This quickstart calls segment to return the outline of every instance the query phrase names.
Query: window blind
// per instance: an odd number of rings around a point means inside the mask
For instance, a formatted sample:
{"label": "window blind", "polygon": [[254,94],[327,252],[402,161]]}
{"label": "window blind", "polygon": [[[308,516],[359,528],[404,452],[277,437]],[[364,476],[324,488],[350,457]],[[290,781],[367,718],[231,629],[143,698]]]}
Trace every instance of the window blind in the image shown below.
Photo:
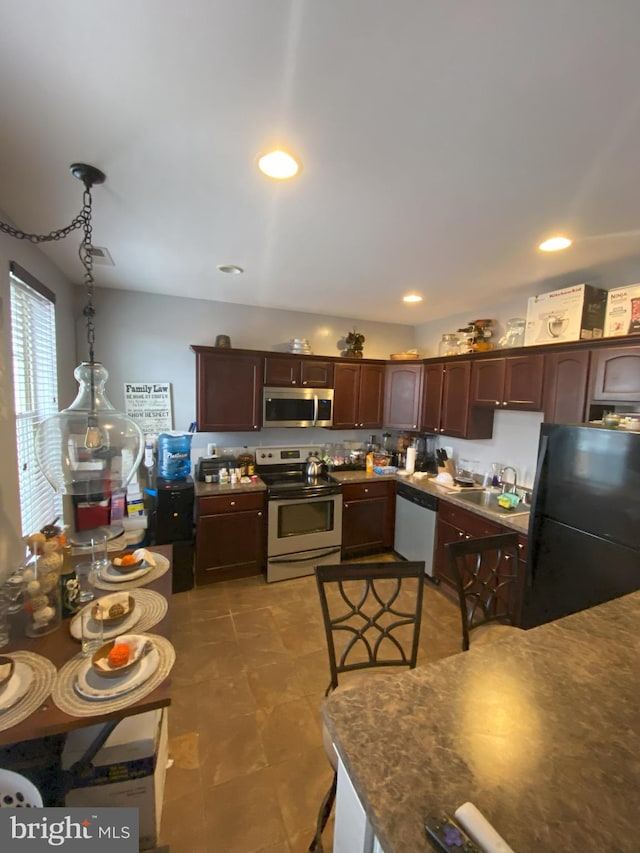
{"label": "window blind", "polygon": [[58,397],[54,295],[16,264],[12,264],[10,275],[10,294],[14,389],[16,421],[17,456],[22,535],[33,533],[62,516],[62,497],[54,491],[38,466],[35,453],[35,434],[37,426],[45,419],[58,411]]}

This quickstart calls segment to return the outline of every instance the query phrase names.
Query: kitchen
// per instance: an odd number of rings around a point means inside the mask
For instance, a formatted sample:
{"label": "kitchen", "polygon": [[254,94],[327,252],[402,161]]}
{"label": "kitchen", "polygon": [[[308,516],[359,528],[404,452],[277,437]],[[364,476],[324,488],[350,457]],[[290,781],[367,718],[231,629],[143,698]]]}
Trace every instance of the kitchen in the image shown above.
{"label": "kitchen", "polygon": [[[419,4],[410,4],[407,18],[391,14],[373,39],[372,55],[365,55],[359,31],[368,13],[352,3],[336,28],[330,12],[310,30],[302,27],[301,10],[314,17],[309,4],[279,4],[278,29],[259,12],[250,43],[257,56],[266,31],[297,70],[269,64],[268,72],[231,75],[230,40],[197,3],[193,12],[211,25],[183,37],[193,62],[214,63],[199,80],[224,79],[229,94],[216,103],[215,121],[205,119],[201,108],[213,96],[212,87],[197,90],[183,77],[181,105],[172,120],[150,115],[138,142],[132,140],[130,110],[121,120],[109,108],[126,100],[109,87],[116,56],[123,75],[124,60],[139,53],[139,28],[157,12],[141,5],[130,26],[110,45],[94,39],[85,72],[96,73],[88,110],[97,135],[84,139],[76,111],[87,106],[77,72],[51,56],[48,32],[56,32],[66,56],[75,57],[86,36],[72,14],[52,16],[35,4],[39,24],[17,11],[4,33],[13,33],[14,45],[4,44],[6,122],[45,150],[41,122],[58,129],[48,141],[54,149],[33,178],[18,135],[2,154],[0,208],[23,228],[44,230],[70,218],[78,203],[66,167],[77,156],[99,161],[108,173],[107,184],[94,190],[96,242],[112,251],[116,266],[96,266],[96,352],[110,372],[108,391],[116,407],[123,408],[125,382],[160,381],[172,384],[174,428],[188,429],[196,414],[195,360],[191,345],[213,346],[218,335],[228,335],[234,348],[287,353],[290,338],[307,338],[315,355],[339,356],[353,327],[365,335],[364,358],[388,360],[390,354],[417,350],[423,358],[436,356],[442,335],[466,326],[474,316],[494,317],[499,337],[508,319],[525,315],[528,297],[589,279],[608,289],[638,281],[638,258],[629,235],[638,223],[637,195],[623,175],[634,173],[636,137],[633,114],[636,48],[625,35],[637,30],[624,3],[615,15],[592,4],[567,9],[555,32],[547,32],[543,15],[528,15],[492,3],[507,33],[529,31],[530,42],[487,32],[487,21],[471,16],[455,39],[449,22],[438,20],[451,39],[423,41],[439,27],[425,17],[412,27]],[[313,89],[298,102],[296,115],[306,114],[305,96],[317,117],[314,131],[298,141],[306,164],[298,183],[267,188],[255,181],[239,211],[227,193],[214,219],[220,225],[214,241],[210,205],[223,196],[220,181],[200,184],[211,171],[211,151],[234,147],[212,142],[220,116],[236,116],[235,104],[245,104],[244,114],[263,115],[264,106],[248,104],[247,77],[273,80],[277,98],[261,89],[259,95],[279,113],[285,80],[304,80],[303,56],[313,57],[312,81],[335,76],[336,87],[319,103]],[[43,250],[0,234],[0,259],[5,267],[14,259],[55,292],[60,402],[65,405],[74,397],[73,367],[85,356],[83,304],[74,238]],[[533,486],[541,412],[498,411],[491,439],[446,439],[456,455],[479,460],[481,471],[498,460],[517,469],[520,485]],[[258,433],[197,433],[193,441],[194,463],[212,441],[220,448],[325,444],[326,430],[272,430]],[[0,360],[0,439],[13,460],[16,446],[8,314],[8,284],[4,276],[0,288],[3,309]],[[0,482],[0,556],[7,565],[19,551],[21,530],[16,466],[5,467]],[[326,139],[325,170],[320,171],[320,149],[309,142],[323,128],[345,127],[353,118],[359,127],[348,150],[356,156],[347,173],[335,159],[335,138]],[[539,237],[559,224],[600,240],[575,241],[578,254],[544,258],[534,249]],[[33,98],[56,67],[58,93],[73,91],[79,98],[61,122],[56,115],[68,106],[49,92],[37,109],[23,110],[24,89]],[[561,95],[545,89],[553,104],[546,138],[540,138],[540,79],[567,79],[567,67],[576,77]],[[309,218],[297,193],[320,184],[339,193],[317,219]],[[397,127],[406,127],[406,156],[417,154],[397,181],[380,175],[379,163],[396,159]],[[378,109],[353,109],[361,91],[373,91],[352,68],[366,68],[379,90]],[[299,256],[277,257],[271,230],[286,211],[284,234]],[[201,149],[205,164],[181,175],[175,164],[193,162],[190,146],[174,157],[183,135]],[[23,44],[32,48],[34,77],[14,83]],[[417,314],[400,301],[400,294],[424,284],[425,301]],[[372,429],[332,432],[331,440],[365,444]],[[252,208],[260,209],[260,218],[247,227],[256,241],[251,251],[237,237]],[[456,87],[450,55],[468,57],[464,83]],[[364,151],[384,138],[366,175],[357,168]],[[129,266],[122,234],[146,258],[142,266]],[[326,61],[329,30],[340,40],[330,76]],[[565,165],[548,174],[548,150],[562,148]],[[246,273],[229,277],[214,268],[230,261],[246,267]],[[180,22],[172,19],[164,36],[173,56]],[[160,63],[157,88],[173,92],[175,82]],[[426,94],[444,67],[452,70],[445,89]],[[391,41],[399,45],[379,75],[378,55]],[[140,81],[128,101],[153,104]],[[227,33],[245,26],[219,3],[215,11],[229,16]],[[458,108],[447,115],[445,104],[471,104],[466,124]],[[320,234],[320,252],[309,254],[308,234]],[[146,215],[134,213],[144,194],[152,198]],[[565,104],[585,105],[579,122]],[[135,196],[119,203],[126,185],[135,187]],[[416,109],[400,110],[399,91]],[[580,214],[568,212],[576,199],[584,199]],[[180,244],[177,256],[164,253],[173,240]],[[488,105],[481,96],[495,88],[498,96]],[[89,27],[101,33],[103,22],[92,17]],[[400,198],[395,185],[416,187]],[[229,193],[245,199],[244,184]],[[139,68],[124,76],[138,82]],[[315,39],[326,48],[316,58]],[[426,215],[424,199],[430,199],[434,209]],[[106,224],[114,206],[116,226]],[[604,77],[609,56],[613,78]],[[182,100],[193,90],[197,102]],[[151,234],[162,235],[152,249]],[[379,115],[390,117],[382,129]]]}

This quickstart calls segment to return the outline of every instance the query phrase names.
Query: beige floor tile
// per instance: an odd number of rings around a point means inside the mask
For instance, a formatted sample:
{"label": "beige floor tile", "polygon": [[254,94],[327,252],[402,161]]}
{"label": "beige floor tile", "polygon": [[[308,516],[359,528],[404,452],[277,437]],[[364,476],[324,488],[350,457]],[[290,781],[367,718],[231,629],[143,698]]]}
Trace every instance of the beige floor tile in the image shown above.
{"label": "beige floor tile", "polygon": [[303,756],[285,760],[272,768],[276,792],[288,837],[292,839],[302,830],[311,828],[307,842],[307,846],[314,834],[314,826],[320,804],[331,784],[333,772],[323,747],[321,746],[307,752]]}
{"label": "beige floor tile", "polygon": [[280,661],[247,671],[247,677],[249,686],[258,707],[263,708],[272,708],[276,706],[295,699],[301,699],[304,695],[304,688],[295,669],[289,661],[285,662]]}
{"label": "beige floor tile", "polygon": [[217,785],[235,778],[250,774],[267,766],[267,759],[255,714],[249,714],[229,717],[220,717],[214,729],[206,728],[200,738],[201,774],[202,784],[206,786]]}
{"label": "beige floor tile", "polygon": [[206,853],[256,853],[267,848],[288,843],[274,786],[271,768],[265,768],[219,785],[203,789],[203,798],[208,804],[206,816]]}
{"label": "beige floor tile", "polygon": [[290,758],[295,758],[321,744],[321,728],[306,699],[299,699],[290,701],[269,709],[260,709],[256,714],[261,736],[269,764],[275,764]]}

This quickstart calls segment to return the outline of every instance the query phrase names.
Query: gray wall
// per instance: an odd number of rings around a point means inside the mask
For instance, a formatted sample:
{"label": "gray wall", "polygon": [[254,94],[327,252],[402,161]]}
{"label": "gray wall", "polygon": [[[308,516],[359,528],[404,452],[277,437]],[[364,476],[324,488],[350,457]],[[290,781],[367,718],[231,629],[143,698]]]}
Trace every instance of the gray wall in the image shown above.
{"label": "gray wall", "polygon": [[[28,243],[0,234],[0,269],[4,270],[0,278],[0,446],[3,450],[0,472],[0,579],[8,574],[13,562],[24,555],[24,548],[20,538],[21,530],[18,491],[18,476],[16,460],[16,443],[11,345],[9,265],[12,260],[17,262],[56,294],[56,324],[58,355],[58,375],[60,398],[66,406],[75,396],[76,384],[72,374],[76,364],[74,311],[74,288],[39,250]],[[0,211],[0,219],[6,220],[6,216]]]}

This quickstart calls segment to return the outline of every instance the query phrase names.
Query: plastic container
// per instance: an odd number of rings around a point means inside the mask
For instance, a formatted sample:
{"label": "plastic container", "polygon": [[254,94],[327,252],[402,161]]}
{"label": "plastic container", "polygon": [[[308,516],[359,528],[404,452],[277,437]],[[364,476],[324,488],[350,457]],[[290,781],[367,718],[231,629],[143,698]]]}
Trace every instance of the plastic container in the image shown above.
{"label": "plastic container", "polygon": [[189,476],[191,468],[190,460],[192,433],[173,432],[171,433],[161,433],[158,437],[158,476],[164,479],[171,480],[183,479]]}

